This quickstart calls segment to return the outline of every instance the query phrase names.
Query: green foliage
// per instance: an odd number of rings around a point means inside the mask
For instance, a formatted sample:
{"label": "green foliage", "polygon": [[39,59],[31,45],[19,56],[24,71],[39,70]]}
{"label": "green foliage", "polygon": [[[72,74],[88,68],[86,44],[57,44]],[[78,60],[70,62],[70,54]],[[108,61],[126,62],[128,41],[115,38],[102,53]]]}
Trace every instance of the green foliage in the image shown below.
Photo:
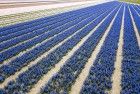
{"label": "green foliage", "polygon": [[134,3],[140,4],[140,0],[120,0],[122,1]]}

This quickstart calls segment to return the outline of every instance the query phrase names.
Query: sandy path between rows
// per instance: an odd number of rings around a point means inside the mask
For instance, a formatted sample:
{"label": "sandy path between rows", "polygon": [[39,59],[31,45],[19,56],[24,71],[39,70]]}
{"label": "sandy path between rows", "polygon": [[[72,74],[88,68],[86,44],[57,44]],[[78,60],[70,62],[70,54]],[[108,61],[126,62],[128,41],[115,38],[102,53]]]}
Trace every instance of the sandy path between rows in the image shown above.
{"label": "sandy path between rows", "polygon": [[[55,67],[51,69],[48,73],[43,76],[42,77],[38,82],[39,83],[36,83],[34,87],[33,87],[29,93],[30,94],[39,94],[42,87],[43,88],[44,87],[47,82],[48,84],[48,82],[54,75],[60,71],[61,67],[63,67],[69,58],[71,58],[74,54],[86,41],[94,32],[95,31],[94,28],[91,32],[81,39],[81,40],[77,45],[73,47],[73,49],[68,52],[67,55],[66,55],[63,57],[62,58],[55,66]],[[95,19],[94,20],[90,22],[90,23],[85,26],[85,27],[94,21]],[[98,18],[99,17],[95,18],[98,19]]]}
{"label": "sandy path between rows", "polygon": [[13,14],[26,12],[35,11],[47,9],[58,8],[72,6],[76,5],[89,4],[93,4],[94,5],[107,2],[111,2],[108,0],[104,1],[106,0],[97,0],[99,1],[96,0],[94,1],[90,1],[76,2],[72,3],[74,2],[66,3],[52,4],[45,6],[47,5],[33,6],[26,7],[12,8],[4,9],[0,9],[0,16],[8,15]]}
{"label": "sandy path between rows", "polygon": [[119,39],[117,53],[116,57],[116,61],[114,63],[114,68],[115,68],[114,72],[112,76],[112,80],[111,78],[112,82],[112,85],[111,94],[120,94],[121,88],[121,80],[122,74],[121,69],[123,57],[123,47],[124,41],[123,43],[124,31],[124,23],[125,9],[125,5],[124,7],[123,14],[121,27]]}
{"label": "sandy path between rows", "polygon": [[[93,63],[95,62],[97,56],[100,51],[102,46],[103,46],[105,40],[112,26],[119,11],[118,10],[114,17],[109,26],[105,32],[103,36],[97,45],[95,49],[92,53],[90,59],[89,57],[88,61],[80,74],[76,80],[74,84],[71,89],[70,94],[80,94],[80,92],[84,83],[84,82],[88,76],[90,71],[91,67],[93,67]],[[103,19],[105,20],[113,11],[105,18]],[[103,21],[99,24],[101,25],[103,22]]]}

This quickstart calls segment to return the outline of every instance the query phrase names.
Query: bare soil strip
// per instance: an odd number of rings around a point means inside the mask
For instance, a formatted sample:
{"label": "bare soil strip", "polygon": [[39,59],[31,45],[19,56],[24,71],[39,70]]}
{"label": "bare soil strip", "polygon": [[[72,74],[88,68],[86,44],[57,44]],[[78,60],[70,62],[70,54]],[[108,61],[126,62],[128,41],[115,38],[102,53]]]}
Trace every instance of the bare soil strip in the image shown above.
{"label": "bare soil strip", "polygon": [[63,67],[65,63],[66,63],[68,59],[72,57],[73,55],[85,42],[94,32],[100,25],[100,22],[91,32],[81,39],[81,40],[77,45],[73,47],[73,49],[68,52],[66,56],[62,57],[62,59],[56,64],[54,68],[51,69],[48,73],[43,76],[42,77],[38,82],[39,83],[36,83],[34,87],[33,87],[29,93],[30,94],[39,94],[42,87],[45,86],[46,82],[47,84],[48,82],[53,76],[54,75],[59,72],[60,68],[61,70],[61,67]]}
{"label": "bare soil strip", "polygon": [[29,2],[27,3],[21,2],[17,3],[3,3],[5,4],[1,3],[0,4],[0,9],[14,8],[22,7],[33,6],[46,5],[53,4],[57,4],[59,2]]}
{"label": "bare soil strip", "polygon": [[[23,1],[19,2],[21,1],[17,2],[18,1],[12,2],[0,2],[0,9],[14,8],[23,7],[34,6],[47,5],[54,4],[63,3],[67,3],[74,2],[72,3],[79,2],[83,2],[79,0],[70,1],[72,0],[66,1],[56,0],[54,1],[29,1],[21,2]],[[90,0],[82,0],[85,1],[92,1]]]}
{"label": "bare soil strip", "polygon": [[[71,0],[67,1],[59,1],[55,0],[57,1],[31,1],[27,2],[29,1],[25,2],[15,2],[1,3],[0,1],[0,9],[13,8],[23,7],[34,6],[45,5],[56,4],[61,3],[74,2],[72,3],[78,2],[82,2],[77,0],[75,1],[69,1]],[[86,0],[89,1],[91,0]],[[83,0],[83,1],[84,1],[85,0]]]}
{"label": "bare soil strip", "polygon": [[133,26],[134,30],[137,40],[139,47],[140,49],[140,37],[139,32],[136,25],[133,17],[131,11],[129,7],[128,6],[130,14]]}
{"label": "bare soil strip", "polygon": [[124,31],[124,21],[125,9],[125,5],[124,8],[123,14],[121,27],[119,39],[118,46],[117,55],[116,56],[116,60],[114,64],[116,64],[114,66],[115,68],[114,72],[112,76],[112,85],[111,94],[120,94],[121,88],[121,78],[122,74],[121,69],[123,57],[123,47],[124,41],[123,43]]}
{"label": "bare soil strip", "polygon": [[96,47],[91,56],[88,60],[88,61],[85,66],[84,68],[77,79],[76,80],[74,84],[71,89],[70,94],[80,94],[80,92],[84,83],[84,82],[88,76],[91,68],[93,65],[94,61],[95,61],[97,56],[101,49],[101,47],[102,47],[105,40],[113,24],[118,13],[120,9],[119,9],[115,15],[109,26],[105,32],[103,36]]}

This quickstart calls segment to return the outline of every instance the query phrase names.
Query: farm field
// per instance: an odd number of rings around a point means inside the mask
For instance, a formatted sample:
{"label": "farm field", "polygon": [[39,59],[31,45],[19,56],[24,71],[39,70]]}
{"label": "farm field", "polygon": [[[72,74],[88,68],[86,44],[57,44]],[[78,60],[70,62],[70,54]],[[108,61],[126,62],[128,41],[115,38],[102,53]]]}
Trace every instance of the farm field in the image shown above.
{"label": "farm field", "polygon": [[[1,25],[0,30],[0,94],[140,94],[140,6],[123,2],[113,1],[109,2],[105,2],[101,4],[94,5],[73,9],[75,10],[61,12],[57,14],[48,16],[40,16],[40,18],[29,21],[11,24],[12,21],[9,22],[10,24]],[[1,19],[7,19],[1,17]]]}

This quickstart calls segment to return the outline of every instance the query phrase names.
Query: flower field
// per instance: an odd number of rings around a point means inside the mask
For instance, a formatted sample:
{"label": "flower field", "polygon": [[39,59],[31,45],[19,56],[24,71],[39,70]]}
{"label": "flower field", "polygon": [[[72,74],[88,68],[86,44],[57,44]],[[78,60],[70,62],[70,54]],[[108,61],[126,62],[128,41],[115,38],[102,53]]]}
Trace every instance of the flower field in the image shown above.
{"label": "flower field", "polygon": [[54,15],[36,19],[37,20],[28,21],[12,25],[5,26],[0,28],[0,94],[140,94],[140,6],[117,1],[113,1],[96,5],[65,12]]}

